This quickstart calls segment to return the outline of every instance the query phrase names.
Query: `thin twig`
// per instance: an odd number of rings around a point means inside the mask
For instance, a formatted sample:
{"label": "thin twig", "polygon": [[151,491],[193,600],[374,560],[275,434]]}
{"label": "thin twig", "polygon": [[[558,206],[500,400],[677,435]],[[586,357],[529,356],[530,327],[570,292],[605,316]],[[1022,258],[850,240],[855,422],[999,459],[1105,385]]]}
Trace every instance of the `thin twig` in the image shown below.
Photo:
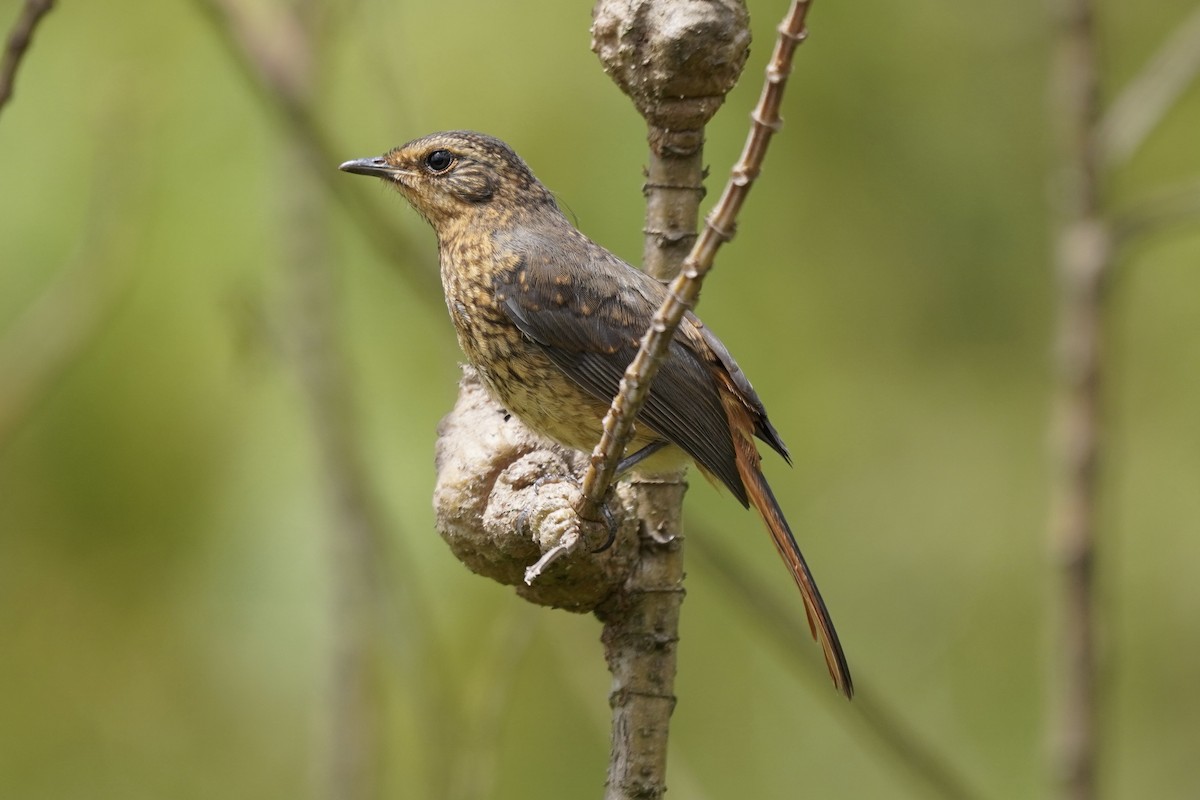
{"label": "thin twig", "polygon": [[[334,299],[336,290],[323,231],[327,221],[323,200],[327,193],[343,204],[374,245],[392,258],[409,250],[407,241],[389,221],[336,178],[339,158],[312,112],[315,52],[330,29],[321,23],[319,6],[277,6],[269,25],[251,23],[246,8],[234,0],[197,0],[249,84],[280,115],[292,158],[276,165],[288,186],[287,254],[293,352],[316,436],[333,518],[331,524],[333,619],[332,688],[329,751],[329,795],[340,799],[375,796],[374,784],[381,770],[383,721],[386,705],[377,695],[383,673],[381,665],[384,595],[391,588],[381,575],[390,566],[411,564],[408,558],[383,558],[385,542],[398,547],[398,538],[386,531],[385,515],[372,488],[363,455],[349,387],[353,385],[338,337]],[[418,589],[419,576],[409,570],[399,582],[405,629],[416,634],[426,654],[437,651]],[[446,709],[438,706],[442,688],[435,680],[419,699],[426,740],[443,741]],[[403,273],[428,301],[442,294],[433,273]],[[435,783],[444,783],[445,771],[428,758]]]}
{"label": "thin twig", "polygon": [[130,201],[129,187],[140,185],[128,171],[119,172],[105,169],[92,184],[99,187],[91,199],[87,223],[70,263],[0,336],[0,444],[0,452],[48,394],[62,375],[77,361],[104,328],[133,284],[137,260],[129,255],[133,245],[127,226],[119,223],[123,215],[136,204]]}
{"label": "thin twig", "polygon": [[410,240],[395,223],[394,218],[348,182],[341,180],[335,165],[345,160],[345,150],[334,146],[331,137],[315,116],[310,104],[289,78],[290,65],[301,57],[289,48],[295,37],[288,33],[288,26],[274,26],[269,32],[251,25],[234,0],[194,0],[211,24],[249,84],[269,107],[275,109],[288,132],[296,141],[304,158],[324,190],[342,206],[353,223],[358,226],[365,238],[386,262],[401,265],[401,275],[421,301],[433,307],[443,304],[443,294],[436,271],[415,268],[425,260],[416,252]]}
{"label": "thin twig", "polygon": [[1115,214],[1112,226],[1114,243],[1119,246],[1147,237],[1167,228],[1200,222],[1200,180],[1194,180],[1183,184],[1162,189],[1150,196],[1132,204],[1130,208]]}
{"label": "thin twig", "polygon": [[590,465],[582,483],[583,497],[578,510],[581,517],[594,520],[604,495],[615,476],[616,467],[632,433],[635,420],[647,398],[652,380],[665,357],[672,338],[685,313],[696,303],[704,276],[711,270],[718,248],[732,238],[737,215],[761,167],[770,138],[782,125],[779,109],[795,48],[806,37],[805,18],[811,3],[807,0],[794,0],[778,29],[779,35],[758,104],[751,115],[752,125],[739,161],[735,166],[722,194],[678,275],[669,286],[667,298],[656,313],[635,357],[624,374],[619,391],[604,419],[601,439],[593,452]]}
{"label": "thin twig", "polygon": [[[376,786],[381,769],[383,725],[378,677],[381,673],[377,612],[380,583],[379,554],[385,532],[379,509],[371,493],[358,442],[348,372],[338,335],[335,300],[337,288],[330,271],[326,204],[312,169],[305,164],[305,143],[289,125],[290,141],[279,169],[288,176],[285,196],[285,282],[289,303],[289,337],[318,447],[331,520],[328,526],[331,576],[331,630],[327,796],[336,800],[364,800],[377,794]],[[277,89],[299,103],[312,96],[315,79],[312,68],[320,44],[317,33],[305,26],[298,12],[280,15],[291,22],[291,59],[279,62],[272,73]]]}
{"label": "thin twig", "polygon": [[569,531],[558,544],[548,550],[532,565],[526,569],[524,578],[526,585],[532,585],[543,573],[548,567],[560,559],[572,553],[584,540],[578,531]]}
{"label": "thin twig", "polygon": [[753,577],[734,556],[718,543],[721,538],[713,531],[699,530],[691,523],[695,535],[690,539],[690,548],[728,586],[723,595],[743,605],[746,619],[752,620],[773,643],[784,649],[789,661],[815,690],[814,694],[839,712],[837,716],[874,741],[880,749],[889,754],[902,771],[920,787],[920,796],[945,798],[949,800],[971,800],[985,796],[946,758],[921,738],[899,713],[888,707],[884,700],[857,680],[854,702],[849,705],[850,714],[844,714],[846,706],[838,696],[827,691],[828,675],[825,664],[807,644],[808,630],[788,606],[763,589],[762,582]]}
{"label": "thin twig", "polygon": [[10,31],[2,58],[0,58],[0,112],[13,95],[16,73],[31,42],[33,34],[41,20],[54,7],[54,0],[26,0],[20,15]]}
{"label": "thin twig", "polygon": [[1062,798],[1092,800],[1096,795],[1097,703],[1096,601],[1093,584],[1098,520],[1098,466],[1100,461],[1104,288],[1112,263],[1112,236],[1101,209],[1101,168],[1099,82],[1095,14],[1091,0],[1062,0],[1058,25],[1058,56],[1055,106],[1062,133],[1062,196],[1056,257],[1060,296],[1057,341],[1057,384],[1054,471],[1049,532],[1059,578],[1058,668],[1054,764]]}
{"label": "thin twig", "polygon": [[1174,31],[1136,77],[1129,81],[1099,123],[1098,134],[1105,164],[1110,167],[1120,166],[1132,157],[1200,72],[1200,5]]}

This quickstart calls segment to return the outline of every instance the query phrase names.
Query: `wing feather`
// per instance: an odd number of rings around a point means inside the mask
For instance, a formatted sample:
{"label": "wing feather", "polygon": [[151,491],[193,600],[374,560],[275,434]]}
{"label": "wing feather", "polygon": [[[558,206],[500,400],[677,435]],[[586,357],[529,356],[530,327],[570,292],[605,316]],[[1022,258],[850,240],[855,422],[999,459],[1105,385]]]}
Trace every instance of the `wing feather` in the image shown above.
{"label": "wing feather", "polygon": [[[499,244],[515,256],[515,266],[497,276],[495,288],[505,312],[527,338],[538,345],[569,378],[595,398],[607,404],[616,393],[621,379],[666,292],[664,285],[627,264],[573,230],[567,247],[557,236],[553,252],[545,243],[545,238],[533,230],[509,234]],[[651,386],[649,397],[637,420],[685,451],[709,472],[721,480],[745,506],[749,499],[737,468],[729,424],[712,372],[714,367],[689,339],[686,325],[695,328],[691,335],[713,337],[710,333],[701,334],[695,318],[689,315],[670,344],[668,355]],[[583,280],[577,277],[582,264],[589,272]]]}

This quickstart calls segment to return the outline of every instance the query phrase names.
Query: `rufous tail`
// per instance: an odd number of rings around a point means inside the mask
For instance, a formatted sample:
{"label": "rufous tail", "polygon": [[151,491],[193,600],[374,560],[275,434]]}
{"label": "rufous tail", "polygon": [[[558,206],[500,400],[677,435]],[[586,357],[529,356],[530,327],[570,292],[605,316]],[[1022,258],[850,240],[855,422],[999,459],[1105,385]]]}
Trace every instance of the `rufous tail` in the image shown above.
{"label": "rufous tail", "polygon": [[799,587],[812,633],[822,648],[829,673],[838,691],[848,698],[853,696],[853,683],[847,661],[831,618],[817,586],[779,505],[760,467],[760,455],[748,433],[734,431],[737,467],[750,501],[761,515],[776,547]]}

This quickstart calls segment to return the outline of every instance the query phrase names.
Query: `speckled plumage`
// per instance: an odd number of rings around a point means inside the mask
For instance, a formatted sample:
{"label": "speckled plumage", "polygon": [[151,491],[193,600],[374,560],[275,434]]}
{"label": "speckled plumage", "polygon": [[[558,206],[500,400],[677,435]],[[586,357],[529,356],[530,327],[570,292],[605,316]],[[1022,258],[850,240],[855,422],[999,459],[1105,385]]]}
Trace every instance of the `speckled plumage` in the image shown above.
{"label": "speckled plumage", "polygon": [[[665,296],[665,286],[619,259],[575,229],[525,164],[504,142],[476,132],[452,131],[416,139],[379,157],[347,162],[342,170],[381,177],[392,184],[436,230],[445,299],[463,352],[498,401],[530,427],[570,447],[590,451],[600,437],[602,419],[654,313]],[[730,489],[743,504],[756,506],[801,590],[813,632],[822,645],[834,683],[849,697],[853,682],[826,607],[759,466],[755,435],[786,458],[787,450],[767,418],[763,405],[727,349],[694,315],[688,314],[679,327],[641,413],[629,454],[657,440],[673,445],[640,468],[659,469],[686,456]]]}

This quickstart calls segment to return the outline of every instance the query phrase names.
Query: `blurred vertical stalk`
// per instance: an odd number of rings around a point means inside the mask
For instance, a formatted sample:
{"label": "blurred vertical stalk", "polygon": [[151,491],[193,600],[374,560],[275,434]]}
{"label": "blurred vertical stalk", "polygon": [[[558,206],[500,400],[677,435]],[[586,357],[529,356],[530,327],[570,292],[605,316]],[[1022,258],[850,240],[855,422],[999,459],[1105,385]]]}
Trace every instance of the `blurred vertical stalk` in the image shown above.
{"label": "blurred vertical stalk", "polygon": [[[286,338],[308,405],[330,507],[331,625],[330,685],[325,773],[330,797],[348,800],[379,796],[383,771],[385,665],[394,654],[410,658],[421,687],[414,692],[422,743],[429,745],[414,760],[427,771],[433,796],[444,796],[451,777],[449,745],[462,727],[439,670],[425,667],[446,661],[430,625],[412,559],[394,556],[389,550],[403,543],[388,530],[362,457],[350,386],[354,385],[337,332],[337,282],[328,262],[328,213],[331,202],[343,206],[368,243],[397,265],[416,264],[407,239],[376,203],[364,202],[339,176],[335,165],[342,159],[316,114],[316,68],[343,15],[324,0],[297,0],[259,5],[243,0],[195,0],[248,84],[279,123],[283,153],[278,167],[285,178],[286,217],[284,282],[290,321]],[[435,272],[405,268],[399,271],[413,295],[441,306],[443,296]],[[401,628],[406,636],[401,647],[389,646],[386,632]],[[383,616],[394,611],[401,613],[399,621]]]}
{"label": "blurred vertical stalk", "polygon": [[[331,575],[328,760],[329,797],[338,800],[358,800],[375,796],[381,721],[373,665],[377,659],[374,616],[378,591],[379,521],[367,491],[363,464],[357,450],[351,398],[347,388],[351,383],[337,336],[335,304],[338,291],[327,264],[327,237],[323,220],[325,204],[304,169],[291,169],[286,190],[286,281],[289,347],[300,378],[319,451],[330,516],[328,528]],[[299,164],[298,154],[290,147],[283,161],[294,168]]]}
{"label": "blurred vertical stalk", "polygon": [[[303,136],[290,126],[281,168],[285,215],[284,260],[289,349],[299,376],[316,439],[330,513],[329,536],[331,609],[326,781],[330,800],[364,800],[378,796],[382,727],[376,610],[381,583],[377,570],[383,528],[361,456],[350,388],[353,384],[340,340],[337,309],[338,285],[329,263],[328,206],[321,183],[313,172]],[[293,13],[280,16],[294,23],[281,39],[291,43],[286,82],[298,104],[309,108],[316,89],[314,66],[319,49],[316,1],[299,0]]]}
{"label": "blurred vertical stalk", "polygon": [[101,130],[92,129],[92,136],[105,141],[93,180],[86,222],[69,262],[7,328],[0,331],[0,454],[54,390],[65,373],[79,360],[108,325],[137,278],[136,238],[122,222],[144,200],[145,176],[120,147],[107,144],[118,128],[123,142],[136,141],[135,118],[125,102],[112,104]]}
{"label": "blurred vertical stalk", "polygon": [[1059,202],[1055,257],[1059,291],[1053,479],[1049,532],[1057,577],[1058,622],[1052,759],[1061,798],[1088,800],[1096,795],[1097,699],[1096,602],[1094,580],[1098,518],[1097,475],[1101,452],[1103,353],[1105,283],[1113,261],[1112,237],[1101,209],[1099,81],[1094,9],[1090,0],[1056,0],[1057,56],[1051,102],[1060,137]]}

